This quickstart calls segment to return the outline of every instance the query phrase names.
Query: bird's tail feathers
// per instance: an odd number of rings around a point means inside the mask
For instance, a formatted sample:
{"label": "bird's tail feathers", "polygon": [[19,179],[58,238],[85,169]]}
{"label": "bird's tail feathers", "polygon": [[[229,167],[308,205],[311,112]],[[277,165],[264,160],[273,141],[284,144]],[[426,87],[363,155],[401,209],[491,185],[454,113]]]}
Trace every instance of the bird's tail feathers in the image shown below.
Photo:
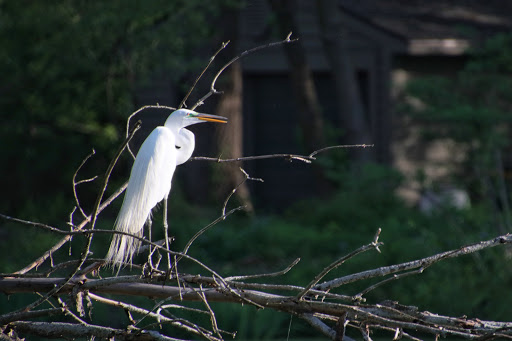
{"label": "bird's tail feathers", "polygon": [[[118,270],[125,265],[131,265],[133,256],[138,250],[141,244],[139,239],[123,234],[114,234],[109,250],[106,257],[106,262],[114,268],[118,268]],[[120,232],[129,233],[138,237],[143,237],[143,228],[145,223],[146,217],[139,217],[139,219],[130,215],[123,215],[122,211],[115,224],[115,230]]]}

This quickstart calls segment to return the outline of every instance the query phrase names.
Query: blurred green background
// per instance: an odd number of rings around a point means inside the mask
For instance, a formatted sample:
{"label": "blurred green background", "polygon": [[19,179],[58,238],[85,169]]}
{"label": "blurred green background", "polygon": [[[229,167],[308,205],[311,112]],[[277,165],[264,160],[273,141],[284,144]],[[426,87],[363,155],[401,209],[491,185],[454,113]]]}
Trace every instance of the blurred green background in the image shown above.
{"label": "blurred green background", "polygon": [[[3,148],[0,170],[1,188],[0,213],[68,229],[66,223],[73,208],[72,177],[80,163],[93,149],[97,152],[80,173],[80,179],[103,174],[124,136],[126,117],[141,105],[136,99],[136,93],[158,73],[165,72],[177,83],[186,80],[188,86],[215,49],[215,21],[222,11],[242,5],[235,1],[211,2],[183,0],[146,2],[52,1],[0,1],[0,72],[2,79],[0,86],[0,137]],[[503,160],[510,151],[510,130],[512,95],[512,35],[499,35],[488,40],[481,49],[472,51],[460,71],[453,77],[434,76],[413,80],[405,92],[425,104],[418,109],[405,100],[396,107],[397,114],[422,124],[421,135],[426,140],[450,137],[468,153],[464,162],[449,175],[453,182],[468,190],[472,205],[458,210],[443,202],[427,215],[396,194],[405,181],[404,176],[390,165],[369,163],[354,165],[345,151],[333,151],[318,156],[318,163],[332,190],[328,196],[292,203],[284,210],[261,207],[253,214],[236,213],[200,237],[189,252],[224,276],[281,270],[299,256],[302,260],[290,273],[271,281],[305,286],[314,275],[335,259],[371,241],[377,229],[382,228],[383,253],[370,252],[357,257],[330,274],[329,278],[427,256],[510,231],[509,181]],[[512,284],[511,250],[503,247],[438,263],[423,273],[381,286],[367,295],[368,303],[392,300],[440,314],[475,317],[486,320],[511,320],[512,298],[507,294]],[[220,328],[235,331],[240,339],[286,338],[291,318],[285,314],[228,304],[214,304]],[[0,272],[7,273],[20,269],[49,248],[59,237],[42,230],[0,220]],[[176,238],[174,248],[179,251],[193,234],[220,215],[223,198],[210,197],[199,205],[187,197],[178,171],[170,200],[171,227]],[[107,321],[114,327],[126,326],[126,316],[111,308],[97,307],[93,310],[93,322]],[[1,295],[0,313],[6,313],[31,302],[36,295]],[[99,180],[78,186],[83,207],[89,212],[100,187]],[[131,161],[126,153],[118,164],[107,193],[111,193],[126,180]],[[55,262],[79,255],[84,238],[76,237],[53,257]],[[120,204],[118,200],[100,216],[97,228],[110,229]],[[297,319],[292,319],[290,337],[318,335]],[[96,236],[92,248],[95,257],[103,258],[109,242],[108,236]],[[355,294],[376,281],[352,284],[335,291],[346,295]],[[181,270],[187,273],[202,271],[185,262]],[[155,302],[140,299],[137,303],[150,308]],[[418,171],[416,180],[421,184],[425,176]],[[160,226],[160,214],[156,213],[154,226]],[[80,213],[74,212],[74,223],[80,221]],[[204,171],[215,169],[216,165],[208,164]]]}

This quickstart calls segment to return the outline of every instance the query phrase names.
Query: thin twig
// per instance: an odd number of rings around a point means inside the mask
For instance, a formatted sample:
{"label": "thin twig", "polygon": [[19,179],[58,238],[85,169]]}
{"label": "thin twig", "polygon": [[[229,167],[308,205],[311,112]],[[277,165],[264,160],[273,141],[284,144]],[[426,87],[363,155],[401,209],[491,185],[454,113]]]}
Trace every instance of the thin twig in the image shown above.
{"label": "thin twig", "polygon": [[[161,245],[150,241],[142,237],[130,233],[119,231],[114,230],[90,229],[86,230],[74,231],[64,231],[44,224],[34,223],[38,226],[43,227],[50,230],[54,232],[69,235],[82,234],[88,235],[99,234],[117,234],[129,236],[139,240],[143,243],[150,245],[159,250],[179,257],[178,260],[185,258],[194,262],[199,265],[212,274],[220,278],[222,278],[220,275],[204,264],[195,258],[190,256],[185,253],[177,252],[167,249]],[[223,220],[224,217],[221,216],[201,230],[203,232],[212,226],[219,222]],[[0,214],[0,217],[11,219],[15,221],[20,221],[19,219],[6,216]],[[243,208],[239,207],[228,212],[227,215],[229,215]],[[199,231],[196,237],[200,235]],[[31,221],[26,223],[32,223]],[[15,274],[19,274],[17,271]]]}
{"label": "thin twig", "polygon": [[389,327],[372,324],[371,327],[384,330],[389,331],[394,334],[393,340],[398,340],[404,337],[411,340],[416,341],[422,341],[424,340],[415,337],[405,332],[400,328],[391,328]]}
{"label": "thin twig", "polygon": [[508,234],[497,237],[493,239],[464,246],[460,248],[440,253],[435,255],[412,261],[394,265],[382,267],[353,274],[334,279],[314,286],[316,290],[327,290],[357,281],[376,277],[380,277],[399,272],[416,269],[428,266],[445,259],[457,257],[462,255],[476,252],[487,248],[505,244],[512,244],[512,234]]}
{"label": "thin twig", "polygon": [[185,330],[196,335],[206,337],[206,333],[198,326],[191,327],[189,322],[186,324],[181,321],[173,319],[168,318],[164,316],[136,306],[119,301],[114,300],[110,299],[91,293],[90,292],[90,296],[93,300],[109,305],[115,306],[129,311],[134,312],[157,319],[161,322],[163,322]]}
{"label": "thin twig", "polygon": [[377,241],[378,239],[378,233],[372,243],[363,246],[355,250],[344,256],[332,263],[321,271],[306,287],[302,292],[297,295],[297,299],[300,300],[307,294],[309,290],[315,286],[322,278],[326,276],[329,272],[338,267],[346,261],[354,257],[359,254],[367,251],[373,249],[377,249],[382,243]]}
{"label": "thin twig", "polygon": [[226,283],[226,282],[222,277],[218,278],[217,279],[214,275],[213,278],[218,288],[223,289],[227,292],[238,298],[243,302],[244,302],[248,303],[260,309],[264,309],[264,306],[247,297],[248,296],[238,290],[233,288]]}
{"label": "thin twig", "polygon": [[[87,259],[94,234],[89,234],[88,236],[86,245],[81,255],[80,262],[62,285],[58,286],[51,290],[42,297],[21,310],[31,310],[46,301],[48,298],[57,293],[66,285],[71,282],[74,277],[81,269],[81,268]],[[119,149],[118,152],[110,164],[105,175],[103,187],[98,196],[91,219],[91,230],[93,230],[97,217],[101,203],[104,194],[112,171],[119,157],[135,133],[140,127],[140,123],[133,127],[133,129],[129,137],[127,138]]]}
{"label": "thin twig", "polygon": [[[22,269],[16,272],[16,274],[22,274],[26,273],[36,267],[40,265],[47,259],[64,244],[71,239],[73,233],[67,235],[41,256],[37,259]],[[95,205],[95,214],[90,214],[92,215],[86,217],[79,225],[74,228],[74,231],[80,231],[92,220],[93,216],[98,214],[104,209],[126,189],[128,183],[126,182],[114,193],[106,200],[100,205]],[[44,224],[32,222],[10,217],[0,214],[0,217],[10,220],[19,222],[28,225],[50,229],[59,230]],[[129,141],[131,138],[129,134],[125,141]],[[132,133],[134,134],[136,130],[133,130]]]}
{"label": "thin twig", "polygon": [[288,160],[289,161],[298,160],[307,163],[311,163],[316,160],[315,155],[322,153],[326,151],[334,149],[355,148],[360,148],[373,147],[373,145],[361,144],[357,144],[355,145],[340,145],[330,146],[314,151],[310,155],[287,154],[280,153],[274,154],[263,155],[243,157],[227,159],[197,156],[198,157],[192,157],[188,160],[195,161],[210,161],[219,163],[230,162],[237,162],[258,160],[279,158]]}
{"label": "thin twig", "polygon": [[248,161],[257,160],[279,158],[286,159],[290,161],[295,160],[301,161],[306,163],[310,163],[316,159],[307,156],[291,154],[272,154],[270,155],[265,155],[244,157],[225,159],[199,156],[195,157],[192,157],[188,160],[195,161],[210,161],[219,163],[230,162]]}
{"label": "thin twig", "polygon": [[91,153],[86,156],[85,158],[78,167],[73,176],[72,180],[73,186],[72,185],[73,191],[73,192],[76,204],[82,215],[85,219],[87,217],[86,213],[85,213],[80,204],[77,193],[76,187],[80,184],[93,181],[98,177],[96,175],[92,178],[76,181],[76,177],[78,173],[85,163],[95,154],[95,150],[93,149]]}
{"label": "thin twig", "polygon": [[312,314],[308,313],[304,313],[306,314],[300,314],[299,317],[308,323],[313,327],[332,340],[334,340],[336,336],[336,332],[319,319]]}
{"label": "thin twig", "polygon": [[175,309],[182,310],[199,313],[199,314],[203,314],[207,315],[210,313],[207,311],[203,310],[189,307],[175,304],[166,304],[159,307],[163,310],[168,309]]}
{"label": "thin twig", "polygon": [[271,273],[257,274],[253,275],[231,276],[224,279],[227,281],[237,281],[251,279],[267,277],[275,277],[280,276],[285,274],[293,268],[300,260],[300,258],[296,258],[293,262],[284,269],[283,270]]}
{"label": "thin twig", "polygon": [[[171,112],[176,110],[176,108],[171,107],[167,106],[163,106],[158,104],[156,105],[146,105],[140,108],[131,114],[130,115],[127,120],[126,127],[126,138],[128,138],[130,134],[130,121],[132,117],[136,115],[140,112],[147,109],[162,109],[171,111]],[[127,149],[134,160],[135,156],[130,147],[128,143]]]}
{"label": "thin twig", "polygon": [[64,315],[70,318],[78,323],[82,325],[87,325],[89,324],[77,316],[72,312],[64,301],[59,297],[57,297],[57,300],[59,304],[64,310]]}
{"label": "thin twig", "polygon": [[[189,160],[204,160],[218,162],[218,163],[244,161],[277,158],[282,158],[290,160],[298,160],[304,162],[311,163],[311,161],[315,160],[314,155],[327,150],[337,148],[362,147],[366,147],[370,145],[340,145],[338,146],[331,146],[315,151],[309,155],[282,154],[278,154],[255,156],[244,157],[232,159],[226,159],[203,157],[193,157]],[[21,274],[26,273],[41,264],[54,252],[71,239],[71,234],[65,237],[57,243],[49,250],[44,254],[24,268],[16,272],[16,274]],[[44,224],[26,221],[0,214],[4,219],[15,221],[21,223],[38,227],[42,227],[55,232],[61,232],[57,229]],[[127,186],[127,182],[126,182],[100,206],[97,213],[99,213],[121,194],[123,193]],[[127,125],[129,128],[129,122],[130,118],[144,109],[155,108],[170,110],[175,110],[175,108],[157,105],[149,105],[141,108],[135,112],[129,117]],[[87,216],[74,230],[80,231],[91,220],[91,216]],[[130,149],[128,145],[126,149]]]}
{"label": "thin twig", "polygon": [[2,326],[14,321],[44,317],[56,315],[63,313],[64,309],[62,308],[54,308],[38,310],[8,313],[0,316],[0,325]]}
{"label": "thin twig", "polygon": [[197,78],[196,79],[186,96],[183,99],[178,107],[178,109],[180,109],[184,107],[186,107],[186,101],[194,89],[198,82],[202,77],[207,70],[211,65],[218,54],[225,48],[226,48],[230,41],[226,41],[228,42],[222,43],[220,48],[216,51],[210,59],[208,63]]}
{"label": "thin twig", "polygon": [[[269,291],[267,290],[288,291],[292,291],[299,292],[304,290],[304,287],[295,285],[278,284],[258,283],[250,283],[240,282],[235,279],[230,280],[226,279],[226,282],[232,287],[240,289],[255,289]],[[312,289],[308,292],[314,296],[318,296],[340,301],[349,302],[353,302],[353,297],[344,295],[336,294]],[[182,280],[191,283],[196,283],[215,284],[214,278],[209,277],[190,275],[181,275]],[[258,277],[261,275],[253,275]]]}
{"label": "thin twig", "polygon": [[363,148],[374,147],[374,144],[356,144],[354,145],[343,145],[329,146],[315,151],[309,155],[310,158],[314,158],[314,156],[320,153],[330,150],[334,149],[347,148]]}
{"label": "thin twig", "polygon": [[[73,231],[69,231],[66,235],[51,248],[47,251],[44,254],[22,269],[15,272],[14,274],[24,274],[37,267],[43,263],[53,253],[62,247],[66,242],[70,240],[73,234],[78,234],[78,232],[90,222],[92,216],[89,216],[81,222]],[[99,213],[105,209],[114,200],[121,194],[123,193],[126,188],[128,183],[126,182],[114,193],[106,200],[102,204],[97,212]],[[37,227],[48,227],[51,229],[53,228],[45,224],[27,221],[15,218],[0,214],[0,217],[9,220],[15,221],[23,224],[30,225]],[[54,228],[56,232],[62,231],[60,229]]]}
{"label": "thin twig", "polygon": [[130,133],[118,150],[113,159],[109,165],[104,177],[103,185],[101,190],[96,201],[91,219],[91,225],[90,230],[94,229],[96,221],[98,215],[98,211],[100,206],[110,178],[111,173],[123,151],[128,145],[131,140],[135,134],[141,127],[141,123],[139,120],[134,126]]}
{"label": "thin twig", "polygon": [[363,297],[365,295],[369,292],[389,282],[398,280],[404,277],[423,273],[425,269],[425,267],[421,267],[420,269],[411,271],[405,273],[399,274],[394,274],[390,277],[375,284],[368,287],[354,296],[354,300],[360,301]]}
{"label": "thin twig", "polygon": [[296,41],[299,39],[290,39],[292,33],[290,32],[287,37],[283,40],[278,42],[274,42],[259,46],[253,48],[245,51],[236,56],[223,66],[214,77],[210,87],[210,91],[205,95],[197,101],[191,109],[193,110],[204,103],[204,101],[212,95],[220,93],[215,88],[216,81],[223,72],[227,68],[236,61],[259,50],[277,46],[284,44],[291,43]]}
{"label": "thin twig", "polygon": [[208,311],[210,318],[211,325],[214,332],[221,339],[223,338],[222,337],[220,333],[215,315],[215,314],[211,308],[205,295],[202,287],[200,284],[199,290],[200,288],[199,295],[203,303]]}
{"label": "thin twig", "polygon": [[[46,338],[57,338],[61,339],[64,335],[70,339],[90,339],[96,337],[103,339],[118,339],[129,334],[126,330],[94,325],[89,325],[85,326],[72,323],[58,322],[15,321],[9,324],[9,328],[25,334],[37,335]],[[161,335],[161,337],[144,338],[147,340],[156,340],[175,341],[176,339],[165,337]]]}
{"label": "thin twig", "polygon": [[365,324],[366,325],[363,325],[359,328],[364,340],[367,341],[373,341],[371,337],[370,336],[370,331],[369,326]]}
{"label": "thin twig", "polygon": [[[357,306],[313,300],[315,299],[298,301],[291,296],[276,295],[249,290],[233,292],[219,289],[202,289],[208,301],[239,302],[251,301],[263,307],[293,313],[309,312],[322,319],[333,320],[347,312],[347,319],[357,322],[363,322],[368,325],[375,324],[383,325],[392,328],[401,328],[436,334],[475,338],[492,333],[512,335],[512,323],[482,321],[477,319],[457,318],[436,315],[397,305],[389,306],[381,304],[373,305],[361,305]],[[102,292],[115,294],[157,297],[163,297],[167,299],[178,298],[179,289],[160,285],[136,284],[131,285],[133,292],[128,291],[125,284],[114,285],[109,287],[97,286],[92,281],[84,284],[83,289],[91,291],[102,287]],[[198,296],[198,289],[188,288],[183,294],[183,299],[197,301],[202,299]],[[12,287],[17,289],[21,288],[17,285]],[[241,300],[241,294],[247,300]],[[6,284],[1,280],[0,285]],[[5,292],[11,292],[4,288]]]}
{"label": "thin twig", "polygon": [[243,185],[247,180],[255,181],[264,182],[264,180],[260,178],[256,178],[250,177],[248,173],[241,167],[239,167],[240,171],[244,174],[244,178],[229,194],[224,202],[222,210],[222,216],[226,216],[226,208],[231,197],[235,194],[239,187]]}
{"label": "thin twig", "polygon": [[[181,254],[185,255],[188,251],[193,242],[200,236],[209,229],[225,219],[229,216],[238,211],[242,210],[245,206],[240,206],[233,209],[222,215],[204,227],[195,234],[194,235],[187,243],[184,248]],[[180,261],[182,257],[178,255],[177,263],[178,262]]]}

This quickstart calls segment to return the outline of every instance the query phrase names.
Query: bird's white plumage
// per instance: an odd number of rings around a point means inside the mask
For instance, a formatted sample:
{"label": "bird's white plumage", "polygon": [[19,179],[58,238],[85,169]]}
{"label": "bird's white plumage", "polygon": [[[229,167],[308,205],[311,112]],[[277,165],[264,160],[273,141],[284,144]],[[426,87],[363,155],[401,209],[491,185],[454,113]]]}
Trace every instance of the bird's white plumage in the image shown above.
{"label": "bird's white plumage", "polygon": [[[167,197],[171,188],[171,182],[176,166],[186,162],[192,155],[195,145],[195,138],[193,133],[184,127],[207,121],[211,122],[226,123],[228,119],[219,116],[197,113],[191,110],[181,109],[172,113],[166,121],[164,126],[156,128],[143,143],[137,154],[130,176],[123,203],[115,224],[115,231],[131,234],[142,238],[144,225],[148,219],[153,208],[161,201]],[[119,268],[126,263],[131,263],[133,255],[138,249],[141,243],[138,239],[123,234],[115,234],[106,258],[107,263]],[[167,224],[164,220],[164,232],[167,237]],[[170,268],[170,261],[168,257],[168,265]]]}
{"label": "bird's white plumage", "polygon": [[[171,182],[176,166],[176,159],[175,136],[168,127],[157,127],[143,143],[138,153],[131,171],[130,178],[124,199],[123,204],[115,224],[115,229],[121,232],[132,233],[142,238],[143,232],[143,227],[154,207],[168,195],[171,187]],[[140,245],[140,240],[125,235],[115,234],[107,256],[107,260],[117,266],[130,261]]]}
{"label": "bird's white plumage", "polygon": [[180,165],[186,162],[191,156],[194,150],[195,146],[195,138],[194,134],[190,131],[184,128],[182,128],[176,138],[176,147],[179,148],[176,159],[176,165]]}

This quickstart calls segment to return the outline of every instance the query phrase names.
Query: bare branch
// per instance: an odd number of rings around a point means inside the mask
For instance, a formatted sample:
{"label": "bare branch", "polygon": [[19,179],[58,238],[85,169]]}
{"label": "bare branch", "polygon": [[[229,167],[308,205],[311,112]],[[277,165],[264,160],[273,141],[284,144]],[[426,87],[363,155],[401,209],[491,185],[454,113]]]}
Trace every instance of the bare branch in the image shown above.
{"label": "bare branch", "polygon": [[235,194],[239,187],[243,185],[247,180],[255,181],[264,182],[264,180],[260,178],[254,178],[249,176],[249,175],[243,168],[239,167],[240,171],[244,174],[244,178],[230,193],[224,202],[223,208],[222,211],[222,216],[226,216],[226,208],[229,201],[231,197]]}
{"label": "bare branch", "polygon": [[199,156],[195,157],[192,157],[188,160],[193,161],[211,161],[219,163],[230,162],[248,161],[257,160],[278,158],[287,159],[288,161],[297,160],[307,163],[312,163],[310,162],[316,159],[307,156],[291,154],[273,154],[269,155],[253,156],[246,157],[242,157],[229,159],[225,159],[208,157],[203,157]]}
{"label": "bare branch", "polygon": [[[171,107],[167,106],[163,106],[158,104],[156,105],[146,105],[140,108],[131,114],[130,115],[127,120],[126,127],[126,138],[128,139],[129,136],[131,131],[130,126],[130,122],[133,117],[144,110],[149,109],[162,109],[171,111],[171,112],[176,110],[176,108]],[[128,143],[127,147],[127,151],[128,150],[133,159],[135,159],[135,156],[130,147]]]}
{"label": "bare branch", "polygon": [[353,274],[342,277],[316,285],[314,288],[318,290],[326,291],[339,286],[361,280],[377,277],[382,277],[394,273],[427,267],[442,260],[476,252],[488,248],[506,244],[512,244],[512,235],[508,234],[485,241],[483,241],[456,249],[420,259],[395,265],[382,267]]}
{"label": "bare branch", "polygon": [[98,215],[98,211],[100,206],[110,178],[111,173],[118,160],[120,156],[131,140],[135,134],[141,127],[141,123],[139,120],[135,125],[131,131],[128,136],[118,150],[110,164],[105,174],[104,179],[103,186],[99,194],[95,204],[93,213],[91,219],[91,229],[94,229],[96,220]]}
{"label": "bare branch", "polygon": [[78,173],[85,163],[95,154],[95,150],[93,149],[91,153],[87,155],[83,161],[81,163],[73,175],[72,181],[73,183],[73,192],[76,204],[82,215],[85,219],[87,217],[86,213],[85,213],[80,204],[77,193],[76,187],[80,184],[93,181],[98,177],[96,176],[92,178],[86,179],[85,179],[78,181],[76,181],[76,177]]}
{"label": "bare branch", "polygon": [[[94,227],[97,217],[102,200],[104,194],[109,180],[110,175],[118,159],[123,151],[124,150],[135,133],[140,127],[140,122],[133,129],[131,133],[119,149],[116,155],[110,164],[105,175],[104,183],[96,202],[93,213],[91,217],[91,231]],[[92,242],[93,234],[89,234],[88,237],[87,243],[81,256],[80,261],[73,272],[68,277],[65,283],[60,286],[55,287],[39,299],[26,307],[22,310],[31,310],[47,300],[51,296],[56,294],[63,287],[70,282],[79,271],[85,262],[90,252],[90,247]],[[49,256],[51,256],[50,252]]]}
{"label": "bare branch", "polygon": [[362,334],[364,340],[367,341],[373,341],[371,337],[370,336],[370,330],[368,325],[364,325],[359,328]]}
{"label": "bare branch", "polygon": [[[314,155],[329,149],[338,148],[361,147],[366,147],[370,145],[340,145],[338,146],[331,146],[315,151],[309,155],[281,154],[277,154],[256,156],[244,157],[233,159],[226,159],[203,157],[193,157],[189,160],[202,160],[218,162],[218,163],[244,161],[277,158],[282,158],[290,161],[295,160],[310,163],[315,160]],[[16,274],[24,274],[43,263],[47,259],[64,244],[71,239],[71,234],[65,237],[57,243],[48,251],[23,269],[19,270]],[[61,232],[57,229],[48,225],[39,223],[26,221],[0,214],[0,217],[9,220],[28,225],[45,228],[54,232]],[[127,186],[127,182],[113,194],[103,203],[98,207],[97,215],[125,190]],[[175,108],[157,105],[149,105],[140,108],[136,111],[128,118],[127,129],[129,128],[129,122],[132,117],[143,110],[150,108],[156,108],[168,110],[175,110]],[[78,231],[82,230],[85,225],[91,221],[91,216],[88,216],[73,230]],[[127,134],[127,139],[129,138],[129,134]],[[126,149],[129,149],[128,144]]]}
{"label": "bare branch", "polygon": [[[236,278],[230,280],[226,279],[226,283],[231,287],[239,289],[254,289],[268,291],[288,291],[299,292],[304,290],[304,287],[293,285],[272,284],[264,283],[251,283],[241,282]],[[327,298],[339,301],[352,303],[355,299],[351,296],[337,294],[311,289],[309,293],[317,297]],[[192,275],[182,275],[181,278],[185,281],[191,283],[203,283],[213,285],[217,282],[212,278]],[[254,278],[260,277],[262,274],[256,274]],[[238,277],[244,277],[243,275]]]}
{"label": "bare branch", "polygon": [[[198,301],[202,300],[202,296],[209,301],[236,302],[240,303],[248,301],[263,307],[296,314],[309,313],[320,319],[337,320],[346,313],[346,320],[355,322],[355,328],[359,328],[358,323],[362,322],[369,326],[385,326],[394,330],[398,328],[446,336],[450,335],[468,338],[475,338],[496,333],[506,336],[512,335],[512,322],[495,322],[442,316],[425,312],[421,312],[415,307],[402,306],[391,302],[374,305],[351,305],[328,302],[312,297],[308,300],[297,301],[295,296],[285,296],[250,290],[226,290],[225,286],[214,279],[215,286],[208,284],[208,288],[184,288],[164,286],[160,284],[134,283],[123,282],[113,283],[113,279],[106,280],[89,280],[81,285],[81,289],[85,290],[120,295],[132,295],[164,298],[170,300],[185,301],[189,300]],[[45,291],[59,284],[53,279],[5,279],[0,282],[0,290],[9,294],[12,290],[18,291],[23,289],[28,290]],[[112,304],[134,311],[139,308],[131,306],[121,302],[110,300]],[[74,284],[67,284],[58,294],[64,294],[73,290]],[[151,317],[162,319],[160,314],[151,313]],[[148,314],[147,309],[141,313]],[[33,282],[27,286],[28,281]],[[93,299],[95,294],[90,294]],[[185,276],[182,280],[188,280]]]}
{"label": "bare branch", "polygon": [[314,156],[320,153],[330,150],[334,149],[347,148],[363,148],[374,147],[374,145],[372,144],[356,144],[352,145],[339,145],[326,147],[313,152],[309,156],[310,158],[314,158]]}
{"label": "bare branch", "polygon": [[296,258],[293,262],[284,269],[280,271],[271,273],[258,274],[254,275],[234,276],[227,277],[225,281],[237,281],[251,279],[267,277],[275,277],[280,276],[285,274],[293,268],[300,260],[300,258]]}
{"label": "bare branch", "polygon": [[8,313],[0,316],[0,325],[4,325],[13,321],[29,319],[47,316],[51,316],[60,314],[64,312],[64,308],[53,308],[49,309],[46,309],[20,312]]}
{"label": "bare branch", "polygon": [[355,300],[362,300],[362,299],[364,295],[382,285],[392,281],[395,281],[404,277],[413,275],[420,274],[424,271],[425,268],[420,268],[420,269],[407,272],[400,274],[394,274],[390,277],[375,284],[370,286],[354,296]]}
{"label": "bare branch", "polygon": [[[17,321],[9,324],[9,328],[14,328],[18,331],[24,333],[28,333],[48,338],[60,338],[64,335],[69,338],[85,338],[93,336],[106,339],[127,340],[132,340],[134,335],[129,331],[121,329],[117,329],[95,325],[82,325],[60,322],[37,322]],[[139,335],[137,335],[137,340],[146,341],[158,340],[173,341],[180,341],[177,339],[165,336],[155,331],[141,331]]]}
{"label": "bare branch", "polygon": [[194,89],[198,82],[202,77],[207,70],[211,65],[218,54],[225,48],[226,48],[230,41],[226,41],[228,42],[222,43],[220,48],[216,51],[210,59],[207,65],[196,79],[186,96],[183,99],[178,108],[179,109],[186,107],[186,101]]}
{"label": "bare branch", "polygon": [[382,245],[382,243],[377,241],[378,239],[379,232],[372,243],[363,246],[344,256],[332,263],[328,266],[314,278],[302,292],[297,295],[297,299],[300,300],[306,295],[310,289],[314,287],[317,283],[331,271],[350,259],[361,253],[365,252],[372,249],[378,249],[378,246]]}
{"label": "bare branch", "polygon": [[196,335],[205,337],[208,339],[217,340],[221,340],[216,338],[209,334],[209,332],[195,325],[191,325],[189,322],[185,322],[180,319],[172,319],[145,309],[140,308],[133,305],[129,304],[123,302],[105,298],[95,294],[90,293],[90,297],[94,300],[106,304],[118,307],[128,311],[137,313],[157,319],[160,323],[166,323],[185,330]]}
{"label": "bare branch", "polygon": [[[209,229],[225,219],[232,214],[243,209],[244,207],[245,206],[240,206],[238,207],[233,209],[226,213],[223,212],[223,214],[212,222],[197,232],[187,243],[182,252],[183,255],[187,254],[188,251],[193,242],[200,236]],[[179,254],[178,256],[177,263],[183,257]]]}
{"label": "bare branch", "polygon": [[373,147],[373,145],[361,144],[355,145],[338,145],[326,147],[315,151],[308,155],[286,154],[273,154],[254,156],[242,157],[236,158],[226,159],[207,157],[192,157],[188,160],[195,161],[210,161],[219,163],[230,162],[238,162],[258,160],[279,158],[284,159],[290,161],[296,160],[301,161],[306,163],[310,163],[316,160],[315,155],[324,152],[328,150],[336,149],[353,148],[360,148]]}
{"label": "bare branch", "polygon": [[299,315],[299,317],[310,324],[313,327],[318,330],[323,334],[328,337],[332,340],[336,340],[336,332],[319,319],[312,314],[306,313],[308,314],[303,314]]}
{"label": "bare branch", "polygon": [[215,314],[211,308],[205,295],[202,287],[200,284],[199,291],[199,296],[208,311],[209,315],[210,315],[210,319],[213,331],[217,334],[220,339],[222,339],[222,337],[219,330],[216,319]]}
{"label": "bare branch", "polygon": [[210,91],[200,99],[194,105],[191,109],[194,110],[199,106],[203,104],[205,100],[212,95],[220,92],[215,89],[216,82],[219,77],[224,71],[226,69],[232,64],[236,61],[259,50],[260,50],[285,44],[294,42],[298,39],[291,39],[291,32],[284,40],[278,42],[274,42],[252,48],[241,53],[232,59],[221,68],[215,76],[211,84]]}
{"label": "bare branch", "polygon": [[[44,261],[50,257],[50,255],[62,247],[66,242],[70,240],[73,234],[74,233],[70,232],[58,242],[50,249],[41,256],[31,263],[22,269],[13,274],[25,274],[35,268],[42,264]],[[125,190],[127,186],[127,182],[122,186],[106,200],[101,204],[98,210],[98,214],[102,211]],[[8,220],[12,220],[23,224],[46,228],[52,229],[53,228],[45,224],[38,223],[32,222],[10,217],[5,215],[0,214],[0,218],[1,217]],[[92,216],[89,216],[81,222],[74,230],[74,232],[80,231],[84,227],[90,222]],[[55,228],[53,229],[59,230],[54,232],[63,231]]]}

